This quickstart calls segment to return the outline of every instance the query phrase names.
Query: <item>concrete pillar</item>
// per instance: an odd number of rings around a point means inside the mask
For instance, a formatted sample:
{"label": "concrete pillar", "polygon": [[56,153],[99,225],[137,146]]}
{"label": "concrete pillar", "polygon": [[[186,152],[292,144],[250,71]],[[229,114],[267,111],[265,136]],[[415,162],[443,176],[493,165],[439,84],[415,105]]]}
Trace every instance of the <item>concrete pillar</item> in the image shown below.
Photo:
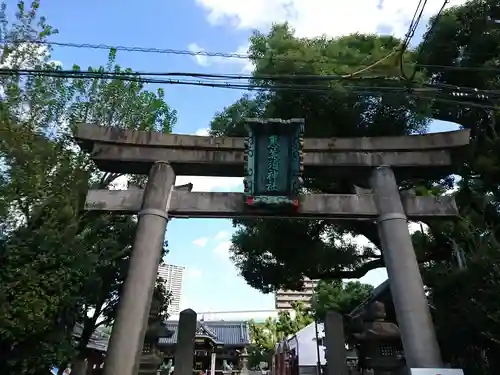
{"label": "concrete pillar", "polygon": [[195,343],[195,339],[197,324],[197,313],[191,309],[187,309],[180,312],[177,330],[177,341],[175,349],[175,359],[174,363],[175,367],[175,375],[192,375],[193,371],[193,366]]}
{"label": "concrete pillar", "polygon": [[212,352],[211,355],[210,371],[210,375],[215,375],[216,357],[216,352]]}
{"label": "concrete pillar", "polygon": [[346,349],[343,319],[342,315],[334,311],[327,311],[324,324],[327,367],[327,375],[347,375],[348,373],[346,358]]}
{"label": "concrete pillar", "polygon": [[152,166],[145,191],[134,243],[129,266],[128,275],[121,295],[116,319],[114,323],[104,367],[104,375],[137,375],[139,358],[142,350],[150,307],[158,268],[160,261],[168,217],[168,208],[175,180],[175,173],[168,162],[157,162]]}
{"label": "concrete pillar", "polygon": [[442,364],[439,348],[417,261],[410,235],[406,216],[401,201],[396,180],[393,171],[388,166],[380,166],[373,171],[370,182],[379,214],[377,221],[382,250],[388,274],[392,297],[401,334],[407,364],[409,368],[440,368]]}

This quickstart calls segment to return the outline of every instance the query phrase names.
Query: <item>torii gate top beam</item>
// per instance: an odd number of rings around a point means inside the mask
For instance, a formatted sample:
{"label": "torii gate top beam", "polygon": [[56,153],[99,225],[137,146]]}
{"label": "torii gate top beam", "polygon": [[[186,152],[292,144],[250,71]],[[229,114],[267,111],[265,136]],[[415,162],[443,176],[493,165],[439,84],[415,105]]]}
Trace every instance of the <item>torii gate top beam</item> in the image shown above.
{"label": "torii gate top beam", "polygon": [[[127,130],[88,124],[82,124],[77,127],[75,138],[84,150],[91,152],[93,160],[101,170],[109,172],[140,174],[147,174],[155,160],[169,160],[177,175],[186,175],[240,177],[244,176],[244,138],[230,137],[207,137]],[[410,176],[429,177],[429,166],[438,175],[443,172],[452,173],[448,168],[452,163],[450,150],[468,145],[469,139],[469,130],[399,137],[330,138],[326,139],[304,139],[304,163],[306,175],[317,173],[342,173],[342,170],[352,175],[354,168],[359,176],[366,170],[381,165],[389,165]]]}
{"label": "torii gate top beam", "polygon": [[[112,127],[106,127],[93,124],[79,124],[76,130],[75,138],[86,151],[92,151],[94,143],[104,143],[108,144],[176,149],[192,149],[214,151],[218,150],[231,151],[244,151],[244,137],[217,137],[176,134],[165,134],[157,132],[129,130]],[[352,151],[356,152],[381,151],[416,151],[443,150],[466,146],[469,144],[470,130],[462,130],[407,136],[360,137],[356,138],[304,138],[304,152],[313,152]]]}

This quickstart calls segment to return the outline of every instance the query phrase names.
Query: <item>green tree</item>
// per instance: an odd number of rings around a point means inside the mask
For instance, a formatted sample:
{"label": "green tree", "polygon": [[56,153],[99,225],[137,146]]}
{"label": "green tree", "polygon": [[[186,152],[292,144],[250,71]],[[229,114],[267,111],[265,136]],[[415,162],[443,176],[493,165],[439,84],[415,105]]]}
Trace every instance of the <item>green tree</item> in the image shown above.
{"label": "green tree", "polygon": [[[300,39],[293,36],[293,31],[286,25],[277,25],[266,35],[256,33],[251,37],[250,55],[255,67],[253,83],[271,88],[254,96],[247,95],[215,116],[211,125],[212,134],[239,136],[245,135],[243,124],[244,117],[305,118],[305,137],[330,137],[400,135],[425,132],[429,121],[427,104],[410,95],[383,93],[377,87],[384,86],[402,87],[398,81],[370,78],[375,75],[399,76],[399,69],[395,66],[396,58],[388,58],[368,72],[353,76],[360,79],[326,80],[300,79],[300,84],[320,87],[323,91],[299,90],[273,90],[274,85],[298,84],[287,76],[299,74],[321,76],[353,73],[391,53],[401,44],[400,40],[389,36],[354,35],[333,39],[322,37],[311,39]],[[235,220],[236,231],[232,239],[232,259],[250,285],[264,292],[270,292],[282,287],[292,289],[300,288],[304,276],[315,279],[359,278],[369,271],[384,265],[378,246],[378,235],[374,223],[361,221],[289,220],[258,220]],[[312,191],[326,193],[351,193],[354,185],[367,186],[367,175],[344,175],[334,176],[307,175],[304,180],[306,188]],[[351,240],[354,235],[365,235],[376,247],[361,247]],[[281,76],[286,78],[266,79],[267,76]],[[413,55],[407,54],[410,61]]]}
{"label": "green tree", "polygon": [[439,262],[431,262],[424,265],[424,278],[429,290],[429,297],[434,307],[434,318],[444,359],[471,374],[496,374],[499,370],[500,336],[498,330],[498,299],[492,297],[500,292],[500,281],[498,277],[498,251],[500,235],[499,196],[499,114],[498,110],[469,106],[467,101],[482,106],[498,107],[499,99],[495,92],[500,86],[498,79],[498,62],[500,58],[500,35],[498,3],[490,0],[473,0],[462,6],[447,9],[426,36],[426,40],[419,48],[419,63],[425,66],[424,72],[433,83],[453,87],[470,88],[487,91],[488,95],[455,95],[456,104],[434,102],[432,108],[434,118],[454,121],[471,130],[471,147],[460,172],[462,178],[455,196],[461,215],[461,219],[454,223],[434,223],[426,236],[422,236],[416,244],[417,248],[445,255]]}
{"label": "green tree", "polygon": [[[498,293],[496,252],[499,238],[499,131],[498,62],[500,58],[500,34],[498,4],[491,0],[472,0],[462,6],[451,8],[431,21],[423,43],[414,50],[403,54],[405,72],[416,72],[416,80],[439,88],[429,100],[418,100],[414,94],[394,96],[387,92],[361,96],[356,91],[366,84],[373,92],[378,85],[387,85],[376,79],[355,81],[351,79],[324,83],[327,93],[273,89],[273,85],[292,83],[290,78],[276,79],[277,74],[344,74],[370,64],[394,49],[400,42],[392,38],[356,35],[335,39],[319,38],[298,40],[286,26],[275,26],[268,35],[256,34],[251,40],[251,57],[255,65],[254,82],[271,88],[254,96],[247,95],[217,115],[212,122],[212,134],[239,136],[244,134],[243,117],[300,117],[306,119],[306,137],[397,135],[424,131],[431,118],[454,122],[471,130],[471,146],[468,151],[456,156],[456,173],[462,178],[454,195],[460,210],[460,219],[454,222],[427,220],[428,230],[415,232],[413,240],[423,271],[445,360],[474,374],[498,374],[499,339],[496,327],[498,307],[491,295]],[[330,279],[358,278],[371,269],[383,266],[383,260],[378,249],[378,237],[373,223],[287,220],[273,221],[243,220],[234,222],[237,230],[233,237],[232,258],[249,284],[267,293],[281,287],[298,288],[302,277]],[[305,186],[313,192],[334,193],[352,192],[352,185],[366,186],[366,176],[305,176]],[[419,181],[398,180],[402,187],[416,186],[418,194],[447,194],[453,179]],[[402,72],[394,70],[394,61],[390,58],[365,74],[391,76],[400,76]],[[375,249],[356,246],[349,238],[362,234],[375,245]],[[274,80],[258,78],[263,75],[276,75]],[[303,79],[302,84],[319,84]],[[393,81],[395,86],[409,83]]]}
{"label": "green tree", "polygon": [[252,343],[249,349],[249,364],[250,368],[258,368],[259,362],[264,362],[271,363],[271,357],[274,353],[276,344],[282,341],[291,335],[296,333],[303,328],[313,322],[313,318],[309,310],[299,303],[293,305],[293,314],[287,311],[279,312],[277,318],[267,318],[264,323],[259,323],[252,321],[250,323],[250,334]]}
{"label": "green tree", "polygon": [[343,315],[347,315],[353,310],[364,302],[369,296],[373,289],[372,285],[360,283],[359,281],[354,281],[344,282],[340,280],[328,281],[322,280],[316,285],[312,308],[317,319],[323,321],[328,310],[333,310]]}
{"label": "green tree", "polygon": [[[120,175],[100,173],[71,140],[71,129],[77,122],[92,122],[107,126],[120,126],[136,129],[169,132],[176,121],[176,113],[164,102],[162,90],[146,91],[141,83],[118,80],[33,76],[1,75],[0,80],[0,190],[0,257],[3,265],[0,274],[0,369],[2,373],[31,374],[45,373],[50,366],[70,361],[74,355],[80,356],[92,333],[98,326],[112,321],[127,268],[136,221],[131,217],[83,212],[84,200],[88,186],[106,188]],[[2,49],[1,64],[9,68],[34,67],[45,69],[61,69],[51,61],[50,49],[41,48],[39,44],[19,43],[18,40],[42,41],[56,31],[38,17],[39,1],[34,1],[29,8],[20,0],[15,22],[8,23],[3,5],[0,14]],[[111,51],[107,66],[93,70],[129,73],[115,63],[115,51]],[[84,332],[74,352],[72,331],[76,322],[84,323]],[[164,305],[168,304],[168,296],[162,289]]]}

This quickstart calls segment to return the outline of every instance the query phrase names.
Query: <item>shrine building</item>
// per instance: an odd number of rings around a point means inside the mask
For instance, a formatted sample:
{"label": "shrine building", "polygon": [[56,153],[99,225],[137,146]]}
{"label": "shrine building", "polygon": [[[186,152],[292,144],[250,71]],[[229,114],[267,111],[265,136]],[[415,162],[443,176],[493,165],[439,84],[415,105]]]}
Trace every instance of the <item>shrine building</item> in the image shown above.
{"label": "shrine building", "polygon": [[[241,368],[242,355],[250,345],[250,335],[248,321],[207,321],[199,320],[197,324],[194,355],[194,371],[203,370],[209,373],[230,371],[230,369],[237,370]],[[164,325],[168,330],[174,332],[169,338],[163,337],[159,338],[159,344],[161,345],[165,363],[172,361],[175,368],[175,350],[177,339],[178,321],[167,320]],[[212,364],[215,364],[215,370],[212,372]]]}

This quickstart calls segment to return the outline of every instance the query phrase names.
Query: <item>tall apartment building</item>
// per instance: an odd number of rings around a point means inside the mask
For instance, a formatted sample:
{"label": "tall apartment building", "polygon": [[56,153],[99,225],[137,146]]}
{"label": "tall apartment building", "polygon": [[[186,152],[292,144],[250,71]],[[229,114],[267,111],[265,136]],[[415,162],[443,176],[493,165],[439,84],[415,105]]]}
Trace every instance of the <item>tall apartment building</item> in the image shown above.
{"label": "tall apartment building", "polygon": [[172,293],[172,300],[168,308],[168,312],[170,315],[174,314],[178,314],[180,311],[180,303],[182,287],[183,275],[186,267],[170,264],[166,264],[158,268],[158,276],[162,278],[164,281],[166,289]]}
{"label": "tall apartment building", "polygon": [[289,310],[292,308],[291,304],[295,302],[302,302],[305,306],[309,307],[311,304],[311,299],[314,293],[314,289],[317,284],[319,280],[304,279],[304,286],[302,291],[284,290],[280,290],[275,293],[275,310]]}

